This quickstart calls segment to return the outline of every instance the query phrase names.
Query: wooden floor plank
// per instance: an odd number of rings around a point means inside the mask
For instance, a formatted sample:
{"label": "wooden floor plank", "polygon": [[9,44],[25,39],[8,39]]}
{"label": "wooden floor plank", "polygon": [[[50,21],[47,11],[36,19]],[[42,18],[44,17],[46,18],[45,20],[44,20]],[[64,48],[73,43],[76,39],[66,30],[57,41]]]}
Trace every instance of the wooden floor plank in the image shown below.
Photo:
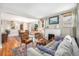
{"label": "wooden floor plank", "polygon": [[9,40],[5,43],[3,45],[2,49],[0,49],[0,55],[3,56],[13,56],[14,55],[12,51],[12,49],[18,47],[20,44],[20,42],[16,40],[18,39],[15,37],[11,37],[7,39]]}

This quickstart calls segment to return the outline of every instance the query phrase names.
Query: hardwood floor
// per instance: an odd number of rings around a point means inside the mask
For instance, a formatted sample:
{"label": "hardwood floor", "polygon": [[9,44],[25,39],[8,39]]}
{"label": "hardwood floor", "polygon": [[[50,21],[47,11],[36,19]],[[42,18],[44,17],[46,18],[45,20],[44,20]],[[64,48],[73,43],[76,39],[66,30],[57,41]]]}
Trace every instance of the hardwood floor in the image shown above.
{"label": "hardwood floor", "polygon": [[14,55],[12,51],[12,49],[18,47],[20,45],[20,41],[19,40],[18,42],[16,37],[9,37],[7,42],[4,43],[2,48],[0,50],[0,55],[3,56],[13,56]]}

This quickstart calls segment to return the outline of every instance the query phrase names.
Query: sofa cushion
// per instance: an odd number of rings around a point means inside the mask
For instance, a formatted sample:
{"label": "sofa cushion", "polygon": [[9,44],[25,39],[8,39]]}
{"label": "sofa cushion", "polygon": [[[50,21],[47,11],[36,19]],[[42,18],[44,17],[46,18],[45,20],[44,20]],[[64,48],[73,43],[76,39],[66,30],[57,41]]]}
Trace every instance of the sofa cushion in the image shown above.
{"label": "sofa cushion", "polygon": [[60,36],[56,36],[56,41],[63,40],[64,37]]}
{"label": "sofa cushion", "polygon": [[40,50],[45,52],[46,53],[51,54],[49,55],[54,55],[55,54],[55,50],[51,50],[50,48],[46,48],[46,47],[41,45],[37,45],[37,48]]}

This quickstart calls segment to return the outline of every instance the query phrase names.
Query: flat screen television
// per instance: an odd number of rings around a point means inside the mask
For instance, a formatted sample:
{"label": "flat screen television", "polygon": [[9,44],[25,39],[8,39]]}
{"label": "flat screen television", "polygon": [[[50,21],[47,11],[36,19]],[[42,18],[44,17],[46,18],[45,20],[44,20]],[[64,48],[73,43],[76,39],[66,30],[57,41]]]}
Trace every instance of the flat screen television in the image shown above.
{"label": "flat screen television", "polygon": [[52,16],[54,17],[50,17],[49,20],[49,24],[59,24],[59,16]]}

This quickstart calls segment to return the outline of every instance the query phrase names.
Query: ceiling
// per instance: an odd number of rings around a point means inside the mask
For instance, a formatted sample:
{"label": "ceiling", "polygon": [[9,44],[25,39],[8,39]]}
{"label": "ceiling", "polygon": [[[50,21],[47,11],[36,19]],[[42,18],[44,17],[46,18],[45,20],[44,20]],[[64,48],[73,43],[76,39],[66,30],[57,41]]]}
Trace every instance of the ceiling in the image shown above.
{"label": "ceiling", "polygon": [[72,8],[77,4],[71,3],[0,3],[0,9],[3,13],[4,12],[16,15],[25,17],[37,19],[51,15],[57,13],[61,11],[64,11]]}

